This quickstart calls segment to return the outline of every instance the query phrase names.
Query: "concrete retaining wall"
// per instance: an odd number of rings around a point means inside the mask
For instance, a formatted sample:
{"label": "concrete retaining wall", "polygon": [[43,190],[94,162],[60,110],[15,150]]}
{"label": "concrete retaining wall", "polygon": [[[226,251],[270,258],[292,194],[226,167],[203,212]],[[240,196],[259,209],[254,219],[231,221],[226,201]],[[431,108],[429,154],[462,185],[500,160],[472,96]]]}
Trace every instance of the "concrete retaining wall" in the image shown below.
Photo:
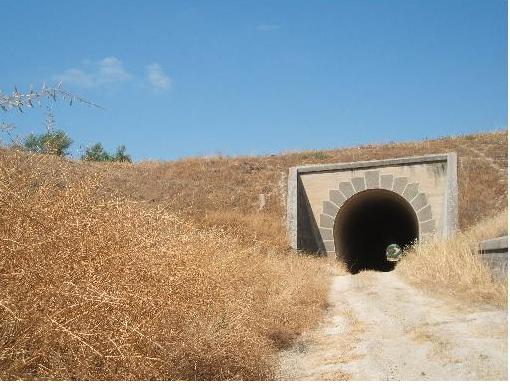
{"label": "concrete retaining wall", "polygon": [[484,263],[489,266],[494,277],[498,279],[502,279],[507,277],[508,259],[508,240],[507,236],[491,239],[480,242],[479,247],[479,254]]}

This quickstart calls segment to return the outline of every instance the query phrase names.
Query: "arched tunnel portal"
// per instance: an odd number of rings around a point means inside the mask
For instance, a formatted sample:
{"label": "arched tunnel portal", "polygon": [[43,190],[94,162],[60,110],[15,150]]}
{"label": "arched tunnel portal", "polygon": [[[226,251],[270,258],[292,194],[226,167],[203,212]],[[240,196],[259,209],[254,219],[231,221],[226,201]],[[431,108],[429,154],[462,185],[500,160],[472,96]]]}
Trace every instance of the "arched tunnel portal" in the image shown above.
{"label": "arched tunnel portal", "polygon": [[395,264],[386,260],[386,250],[389,245],[396,244],[403,250],[417,240],[422,240],[435,235],[436,231],[435,220],[427,193],[421,188],[420,183],[405,176],[399,176],[389,173],[382,173],[378,170],[366,170],[337,182],[334,189],[328,189],[328,197],[322,201],[316,238],[320,245],[319,250],[328,255],[336,258],[345,263],[350,272],[355,273],[365,269],[384,271],[392,270]]}
{"label": "arched tunnel portal", "polygon": [[336,216],[333,229],[333,236],[337,257],[344,262],[351,273],[356,273],[368,269],[380,271],[391,271],[396,263],[387,261],[385,252],[388,245],[397,244],[403,249],[419,238],[419,222],[415,210],[407,200],[399,194],[385,189],[370,189],[355,194],[343,203]]}
{"label": "arched tunnel portal", "polygon": [[402,248],[416,240],[423,241],[447,237],[456,232],[458,221],[457,157],[455,153],[448,153],[400,158],[338,163],[300,165],[289,169],[286,218],[290,244],[294,249],[312,253],[319,253],[344,261],[353,273],[363,269],[373,269],[383,271],[393,269],[393,264],[386,262],[386,249],[389,244],[397,244]]}

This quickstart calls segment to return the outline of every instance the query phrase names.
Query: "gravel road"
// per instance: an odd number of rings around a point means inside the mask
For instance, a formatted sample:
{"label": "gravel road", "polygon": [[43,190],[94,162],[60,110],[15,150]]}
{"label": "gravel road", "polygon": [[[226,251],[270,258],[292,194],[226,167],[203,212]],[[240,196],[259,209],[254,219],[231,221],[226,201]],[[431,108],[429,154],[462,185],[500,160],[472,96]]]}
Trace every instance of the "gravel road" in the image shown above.
{"label": "gravel road", "polygon": [[280,353],[280,378],[296,380],[463,380],[507,380],[507,311],[491,307],[481,307],[430,296],[402,281],[396,273],[363,272],[356,275],[334,276],[330,293],[330,305],[320,326],[316,329],[303,335],[293,348]]}

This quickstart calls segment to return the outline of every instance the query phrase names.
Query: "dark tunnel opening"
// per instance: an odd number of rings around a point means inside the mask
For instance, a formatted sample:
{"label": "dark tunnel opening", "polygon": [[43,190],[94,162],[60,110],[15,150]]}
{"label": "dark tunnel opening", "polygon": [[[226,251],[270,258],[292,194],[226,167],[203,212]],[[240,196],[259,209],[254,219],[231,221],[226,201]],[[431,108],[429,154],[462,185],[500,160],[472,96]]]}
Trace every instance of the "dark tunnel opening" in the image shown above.
{"label": "dark tunnel opening", "polygon": [[343,260],[351,273],[357,273],[362,270],[392,271],[396,263],[386,260],[386,247],[393,243],[398,244],[403,249],[411,244],[418,238],[419,230],[418,220],[413,208],[403,197],[398,194],[387,190],[377,189],[360,192],[349,199],[341,208],[336,217],[334,228],[334,239],[338,257]]}

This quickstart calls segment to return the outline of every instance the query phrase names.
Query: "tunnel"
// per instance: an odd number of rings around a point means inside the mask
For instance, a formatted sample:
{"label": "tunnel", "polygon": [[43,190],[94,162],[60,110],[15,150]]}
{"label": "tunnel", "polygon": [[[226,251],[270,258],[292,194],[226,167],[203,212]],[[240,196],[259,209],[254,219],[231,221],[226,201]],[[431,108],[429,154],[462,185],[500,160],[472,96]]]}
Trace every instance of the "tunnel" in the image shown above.
{"label": "tunnel", "polygon": [[403,249],[413,243],[419,237],[419,226],[417,217],[414,210],[405,198],[392,191],[380,189],[374,189],[357,193],[344,203],[336,216],[333,233],[337,257],[344,262],[348,270],[354,274],[364,270],[390,271],[395,267],[395,263],[386,260],[386,247],[392,243],[397,244]]}

